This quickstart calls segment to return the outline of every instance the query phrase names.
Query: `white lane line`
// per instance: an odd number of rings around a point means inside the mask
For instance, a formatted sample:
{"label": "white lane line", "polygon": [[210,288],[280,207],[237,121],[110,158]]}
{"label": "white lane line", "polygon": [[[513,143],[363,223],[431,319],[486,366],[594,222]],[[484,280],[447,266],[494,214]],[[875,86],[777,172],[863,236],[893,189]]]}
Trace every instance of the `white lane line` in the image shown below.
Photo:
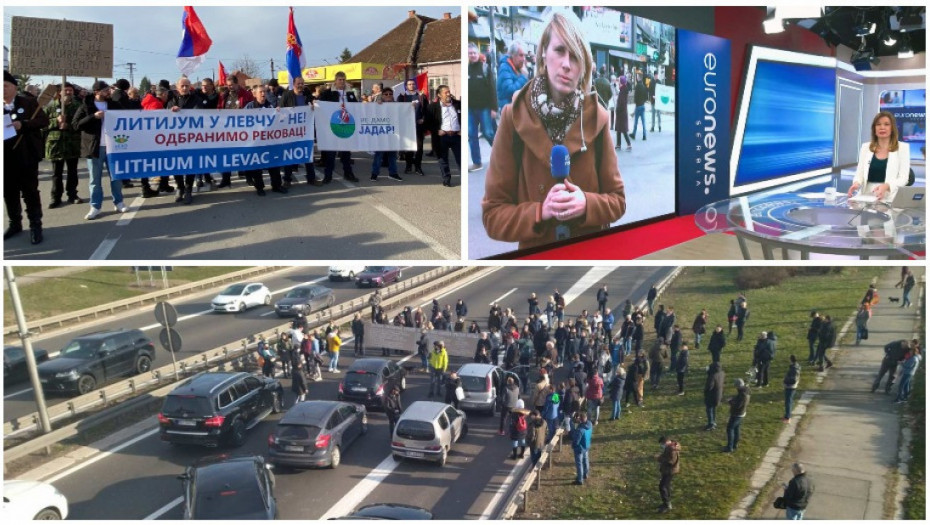
{"label": "white lane line", "polygon": [[44,480],[42,480],[48,483],[52,483],[67,476],[85,468],[140,441],[158,433],[161,430],[157,427],[108,450],[104,451],[82,463]]}
{"label": "white lane line", "polygon": [[553,266],[548,266],[546,267],[545,268],[546,272],[547,271],[551,269],[552,267]]}
{"label": "white lane line", "polygon": [[153,513],[142,519],[144,520],[154,520],[158,518],[183,502],[183,496],[180,496],[170,502]]}
{"label": "white lane line", "polygon": [[130,211],[122,214],[121,218],[117,221],[116,226],[126,226],[130,223],[142,206],[145,200],[144,198],[140,196],[135,199],[130,205]]}
{"label": "white lane line", "polygon": [[319,518],[321,520],[348,515],[372,492],[396,469],[399,464],[392,456],[388,456],[363,479],[350,490],[347,494],[328,510]]}
{"label": "white lane line", "polygon": [[88,259],[90,260],[106,260],[120,238],[120,236],[115,236],[117,237],[104,239]]}
{"label": "white lane line", "polygon": [[452,251],[413,224],[385,206],[380,204],[374,204],[373,207],[399,226],[417,240],[423,242],[443,259],[448,260],[457,260],[460,258],[459,254]]}
{"label": "white lane line", "polygon": [[12,393],[8,394],[4,396],[4,399],[6,399],[33,391],[33,389],[31,388],[27,388],[27,389]]}
{"label": "white lane line", "polygon": [[[519,461],[514,466],[494,495],[486,508],[478,519],[481,520],[487,520],[491,519],[494,511],[507,490],[513,483],[519,469],[520,469],[524,461]],[[528,457],[525,461],[529,461]]]}
{"label": "white lane line", "polygon": [[593,267],[572,286],[563,296],[567,305],[577,298],[583,293],[594,285],[603,281],[604,278],[620,266],[615,266],[605,267]]}
{"label": "white lane line", "polygon": [[490,306],[501,301],[502,300],[513,293],[519,289],[517,288],[512,288],[512,289],[496,299],[495,299],[488,305]]}

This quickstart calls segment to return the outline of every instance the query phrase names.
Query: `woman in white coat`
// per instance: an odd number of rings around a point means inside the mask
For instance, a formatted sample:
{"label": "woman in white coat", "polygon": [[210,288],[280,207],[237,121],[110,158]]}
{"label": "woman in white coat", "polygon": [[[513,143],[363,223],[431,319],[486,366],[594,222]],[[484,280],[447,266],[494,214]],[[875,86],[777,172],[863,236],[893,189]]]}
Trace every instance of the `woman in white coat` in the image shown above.
{"label": "woman in white coat", "polygon": [[898,130],[892,113],[881,111],[874,117],[871,127],[871,141],[863,144],[860,151],[856,173],[848,194],[850,196],[864,186],[863,193],[874,195],[881,201],[891,203],[899,187],[907,185],[910,168],[910,159],[909,144],[898,141]]}

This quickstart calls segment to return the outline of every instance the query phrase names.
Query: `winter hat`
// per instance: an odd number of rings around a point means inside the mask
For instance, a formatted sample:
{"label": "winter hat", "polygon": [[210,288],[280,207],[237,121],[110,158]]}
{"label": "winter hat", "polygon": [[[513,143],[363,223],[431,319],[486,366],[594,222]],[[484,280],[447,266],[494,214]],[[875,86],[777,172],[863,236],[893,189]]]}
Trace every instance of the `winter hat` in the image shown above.
{"label": "winter hat", "polygon": [[743,388],[745,385],[744,379],[738,378],[735,381],[735,386],[738,388]]}
{"label": "winter hat", "polygon": [[4,71],[4,82],[9,82],[15,85],[19,85],[16,79],[9,71],[5,70]]}
{"label": "winter hat", "polygon": [[116,81],[114,85],[118,88],[122,90],[128,90],[131,86],[128,80],[121,78]]}
{"label": "winter hat", "polygon": [[516,409],[523,409],[524,407],[524,402],[522,399],[518,399],[515,406]]}

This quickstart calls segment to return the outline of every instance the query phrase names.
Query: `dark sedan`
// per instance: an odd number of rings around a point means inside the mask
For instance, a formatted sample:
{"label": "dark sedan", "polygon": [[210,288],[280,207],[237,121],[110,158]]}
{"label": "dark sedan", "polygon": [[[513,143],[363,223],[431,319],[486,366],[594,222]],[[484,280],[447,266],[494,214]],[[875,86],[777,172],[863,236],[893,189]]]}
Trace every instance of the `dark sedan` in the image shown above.
{"label": "dark sedan", "polygon": [[280,317],[294,317],[300,314],[306,315],[313,311],[331,307],[335,303],[335,298],[333,290],[324,286],[315,285],[299,286],[291,290],[281,299],[274,304],[276,314]]}
{"label": "dark sedan", "polygon": [[404,504],[394,503],[379,503],[364,506],[342,519],[377,520],[433,520],[433,515],[429,510],[419,507]]}
{"label": "dark sedan", "polygon": [[323,467],[336,468],[340,464],[342,453],[359,437],[367,433],[368,425],[366,408],[355,404],[335,401],[315,400],[298,403],[281,418],[275,431],[268,439],[268,460],[275,465],[291,467]]}
{"label": "dark sedan", "polygon": [[370,407],[383,408],[383,401],[393,385],[397,385],[402,393],[406,388],[406,370],[391,359],[377,358],[362,358],[355,361],[350,367],[338,388],[338,398],[363,404]]}
{"label": "dark sedan", "polygon": [[[4,353],[3,361],[4,369],[4,383],[10,384],[28,379],[28,375],[25,350],[19,346],[4,346]],[[47,350],[37,348],[33,348],[36,365],[49,360],[49,356]]]}
{"label": "dark sedan", "polygon": [[357,287],[381,287],[391,283],[399,281],[402,277],[402,273],[400,268],[396,266],[367,266],[364,271],[356,276],[355,283]]}
{"label": "dark sedan", "polygon": [[261,456],[235,457],[218,456],[205,459],[186,469],[185,473],[178,478],[183,481],[184,519],[219,520],[271,520],[277,518],[277,505],[273,491],[275,483],[274,475]]}

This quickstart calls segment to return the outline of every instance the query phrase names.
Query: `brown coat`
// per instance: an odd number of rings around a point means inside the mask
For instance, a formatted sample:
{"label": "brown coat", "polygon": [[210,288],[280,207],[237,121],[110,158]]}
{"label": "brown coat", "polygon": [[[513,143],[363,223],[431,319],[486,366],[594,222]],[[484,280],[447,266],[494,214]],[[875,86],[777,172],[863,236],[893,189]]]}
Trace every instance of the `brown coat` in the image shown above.
{"label": "brown coat", "polygon": [[[513,104],[504,107],[487,171],[485,195],[482,202],[483,223],[490,238],[508,242],[519,242],[519,249],[535,247],[555,241],[555,228],[559,222],[553,219],[538,222],[536,217],[541,217],[541,207],[549,191],[556,182],[551,176],[550,157],[553,144],[529,103],[531,82],[518,93]],[[564,143],[571,155],[571,173],[569,179],[586,193],[587,214],[568,222],[573,236],[601,231],[620,218],[626,210],[624,187],[620,174],[612,136],[608,128],[608,112],[592,96],[585,99],[582,117],[574,123],[567,134]],[[521,172],[518,177],[513,151],[513,136],[515,130],[524,143]],[[600,140],[600,167],[595,166],[595,140]],[[582,153],[581,124],[583,120],[587,151]]]}

